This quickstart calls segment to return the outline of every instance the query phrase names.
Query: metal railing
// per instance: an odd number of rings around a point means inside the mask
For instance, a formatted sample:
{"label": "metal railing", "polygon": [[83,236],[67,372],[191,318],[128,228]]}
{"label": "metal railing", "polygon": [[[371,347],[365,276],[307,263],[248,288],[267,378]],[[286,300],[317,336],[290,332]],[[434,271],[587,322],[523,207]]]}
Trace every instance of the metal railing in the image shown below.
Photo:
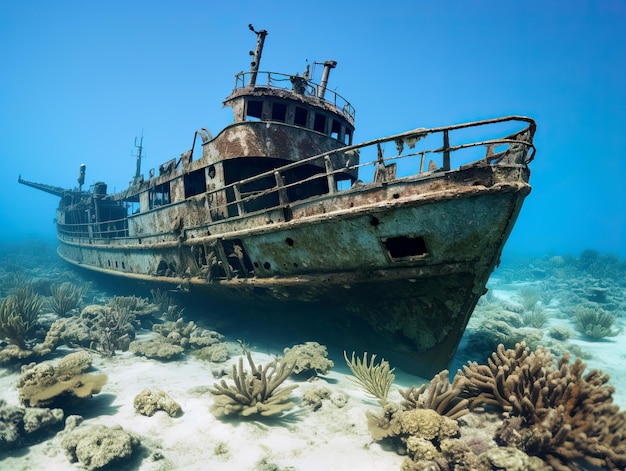
{"label": "metal railing", "polygon": [[[337,112],[354,121],[355,117],[355,109],[346,99],[337,93],[327,88],[324,88],[324,98],[319,98],[319,92],[321,85],[315,83],[302,77],[274,72],[258,72],[256,82],[251,88],[258,89],[260,88],[289,90],[307,96],[316,98],[328,104],[333,105]],[[248,83],[251,72],[240,72],[235,77],[235,82],[234,91],[240,90],[250,87]],[[296,80],[298,84],[302,84],[302,89],[297,92],[297,86],[292,79]]]}
{"label": "metal railing", "polygon": [[[356,191],[369,183],[388,184],[401,179],[450,171],[452,159],[464,151],[482,149],[478,156],[474,155],[466,163],[476,165],[507,164],[527,165],[534,158],[535,150],[533,143],[535,124],[532,119],[519,115],[444,127],[414,130],[341,148],[310,157],[236,182],[213,191],[194,196],[191,198],[206,198],[208,207],[206,224],[211,225],[228,219],[290,207],[291,203],[305,199],[322,197],[348,191]],[[114,221],[83,224],[67,224],[58,226],[59,234],[67,237],[113,239],[128,238],[128,218]],[[450,144],[456,132],[472,128],[480,129],[503,123],[523,124],[522,128],[503,137]],[[289,190],[308,185],[316,181],[323,182],[324,191],[302,198],[289,198]],[[293,170],[306,165],[319,166],[320,172],[286,184],[286,175],[293,175]],[[359,171],[359,184],[345,189],[338,189],[337,181],[349,179],[349,171]],[[245,191],[245,186],[262,181],[274,183],[269,188]],[[262,198],[267,198],[262,207],[249,211],[246,207]],[[336,168],[333,163],[333,154],[341,155],[345,165]],[[364,151],[370,149],[375,154],[371,160],[360,162]],[[388,143],[394,143],[395,154],[386,156],[384,146]],[[436,168],[425,167],[427,157],[437,162]],[[416,147],[418,143],[428,142],[434,136],[433,146]],[[155,211],[186,202],[180,201],[149,211]],[[162,234],[142,234],[131,238],[145,238]],[[369,180],[364,174],[365,169],[370,169]],[[129,216],[129,218],[140,217],[144,212]],[[289,220],[287,211],[284,219]]]}
{"label": "metal railing", "polygon": [[[238,216],[246,215],[246,203],[273,194],[278,194],[277,203],[274,207],[264,207],[262,211],[288,206],[291,202],[287,197],[287,190],[318,180],[326,180],[328,185],[327,195],[352,189],[341,190],[337,189],[337,175],[356,170],[359,172],[359,182],[363,184],[372,183],[388,183],[394,179],[451,170],[451,158],[457,152],[484,147],[484,156],[472,159],[467,163],[495,164],[504,162],[527,165],[534,158],[535,148],[532,142],[536,126],[532,119],[520,116],[510,116],[502,118],[480,121],[445,127],[415,130],[333,150],[292,163],[234,183],[208,194],[216,194],[232,188],[235,199],[221,206],[235,208]],[[451,145],[450,140],[454,132],[473,127],[477,128],[507,122],[517,122],[525,124],[524,128],[504,137],[467,142]],[[363,163],[348,164],[339,168],[334,168],[331,157],[335,154],[354,155],[358,161],[362,156],[362,149],[373,148],[376,152],[376,157]],[[285,184],[285,173],[311,163],[325,169],[321,172],[291,183]],[[246,193],[240,190],[244,186],[272,176],[276,185],[266,189]],[[418,142],[432,135],[441,135],[441,145],[417,150],[415,147]],[[434,172],[425,168],[426,157],[440,156],[440,164]],[[393,141],[397,154],[385,157],[382,145]],[[370,168],[371,181],[364,182],[362,169]],[[398,170],[395,165],[402,162],[407,164],[404,172]],[[408,146],[411,152],[404,152]],[[382,170],[392,168],[388,173]]]}

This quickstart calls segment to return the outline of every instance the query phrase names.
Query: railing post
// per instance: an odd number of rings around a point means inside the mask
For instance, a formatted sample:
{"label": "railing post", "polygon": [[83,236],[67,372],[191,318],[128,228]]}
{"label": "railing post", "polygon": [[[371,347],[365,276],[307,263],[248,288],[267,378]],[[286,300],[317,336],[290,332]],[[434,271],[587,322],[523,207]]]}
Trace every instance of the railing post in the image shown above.
{"label": "railing post", "polygon": [[238,184],[234,184],[233,187],[236,205],[237,205],[238,212],[240,216],[244,214],[245,214],[243,203],[241,200],[241,196]]}
{"label": "railing post", "polygon": [[336,191],[336,185],[334,171],[332,163],[329,155],[324,157],[324,160],[328,185],[329,191],[328,189],[329,194],[334,194]]}
{"label": "railing post", "polygon": [[276,185],[277,190],[278,188],[279,203],[281,207],[283,207],[289,204],[288,196],[284,187],[284,179],[278,171],[275,171],[274,174]]}
{"label": "railing post", "polygon": [[443,133],[443,170],[446,171],[450,170],[450,153],[449,146],[450,148],[448,130],[444,130]]}

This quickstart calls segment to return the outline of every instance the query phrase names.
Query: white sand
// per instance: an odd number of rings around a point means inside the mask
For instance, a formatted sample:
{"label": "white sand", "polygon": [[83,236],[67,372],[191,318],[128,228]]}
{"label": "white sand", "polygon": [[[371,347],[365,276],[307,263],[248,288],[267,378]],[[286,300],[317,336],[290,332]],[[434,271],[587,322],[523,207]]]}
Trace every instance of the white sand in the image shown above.
{"label": "white sand", "polygon": [[[82,425],[93,424],[118,425],[140,437],[143,445],[164,457],[160,460],[144,459],[136,469],[143,470],[254,470],[262,460],[284,468],[302,471],[327,469],[350,470],[399,470],[403,458],[373,442],[367,429],[365,410],[377,411],[381,408],[343,373],[331,372],[327,377],[311,382],[298,382],[299,386],[292,394],[297,406],[281,418],[263,421],[233,419],[219,420],[208,410],[213,400],[210,393],[193,393],[192,388],[212,385],[211,364],[191,358],[175,362],[163,363],[138,357],[130,353],[122,353],[112,358],[94,357],[94,366],[110,377],[101,394],[89,399],[96,407],[95,416],[86,420]],[[70,463],[60,445],[63,432],[49,440],[20,451],[0,461],[0,469],[31,469],[64,470],[78,469],[78,465]],[[133,399],[144,388],[165,391],[183,407],[184,415],[173,419],[161,410],[150,418],[136,413],[133,406]],[[340,409],[327,399],[317,412],[299,400],[306,390],[324,385],[336,393],[349,395],[348,403]],[[0,377],[0,397],[14,405],[19,404],[16,386],[18,373]],[[264,364],[273,358],[265,354],[253,353],[254,362]],[[216,455],[216,447],[224,445],[228,452]],[[238,361],[236,356],[228,364]]]}
{"label": "white sand", "polygon": [[[299,387],[292,393],[296,406],[283,417],[265,421],[241,420],[236,417],[223,420],[215,418],[209,409],[214,398],[205,389],[217,381],[211,372],[215,365],[188,356],[182,361],[164,363],[139,357],[127,352],[108,358],[94,356],[94,368],[110,377],[102,392],[89,400],[92,413],[83,424],[119,425],[141,438],[145,457],[129,470],[248,470],[263,469],[259,463],[269,463],[279,466],[281,470],[313,471],[328,469],[347,471],[354,470],[398,471],[404,458],[370,439],[366,423],[366,411],[379,412],[380,406],[349,378],[349,372],[342,358],[332,358],[336,365],[329,375],[312,382],[298,382]],[[593,359],[585,360],[589,368],[598,368],[612,375],[611,383],[616,387],[615,402],[626,409],[626,378],[622,366],[625,360],[626,332],[610,339],[592,342],[579,338],[569,340],[593,355]],[[60,444],[63,436],[62,432],[45,442],[17,451],[0,461],[0,470],[72,470],[79,469],[79,465],[70,463]],[[133,398],[145,388],[165,391],[182,406],[185,415],[173,419],[162,411],[149,418],[134,412]],[[334,393],[348,395],[347,404],[340,409],[327,399],[317,412],[300,400],[305,391],[324,385]],[[0,373],[0,397],[12,405],[19,405],[16,384],[20,374],[1,368]],[[422,384],[424,380],[396,370],[396,385],[401,388]],[[518,286],[498,286],[493,290],[499,299],[514,301]],[[273,359],[269,354],[253,352],[254,362],[264,364]],[[238,360],[238,352],[232,351],[236,355],[223,366],[228,370]],[[557,319],[550,322],[567,325],[573,331],[571,322]],[[397,391],[392,391],[390,400],[400,401]],[[155,454],[163,457],[155,460],[150,456]]]}

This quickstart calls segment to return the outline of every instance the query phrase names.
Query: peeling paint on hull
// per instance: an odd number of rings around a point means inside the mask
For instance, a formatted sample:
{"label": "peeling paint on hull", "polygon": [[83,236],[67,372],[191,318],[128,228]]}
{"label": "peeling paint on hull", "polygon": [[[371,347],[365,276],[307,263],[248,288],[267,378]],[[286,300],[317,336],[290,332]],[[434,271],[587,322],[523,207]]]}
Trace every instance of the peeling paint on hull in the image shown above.
{"label": "peeling paint on hull", "polygon": [[[18,178],[19,182],[61,198],[57,212],[58,254],[72,264],[98,272],[154,283],[165,283],[202,294],[208,303],[221,302],[248,307],[254,317],[262,308],[278,311],[287,306],[298,316],[306,310],[331,318],[331,327],[344,335],[336,341],[344,349],[348,338],[362,338],[362,349],[395,351],[394,364],[427,377],[449,366],[473,310],[496,264],[530,188],[528,164],[534,159],[534,120],[523,116],[510,116],[435,128],[419,128],[353,145],[355,110],[347,100],[327,87],[329,73],[338,63],[326,60],[320,85],[313,82],[307,69],[303,75],[258,71],[266,31],[250,28],[258,37],[251,70],[235,75],[235,88],[223,103],[233,109],[234,121],[214,136],[204,127],[194,133],[192,149],[150,171],[146,179],[140,172],[142,143],[138,147],[136,174],[127,190],[107,195],[107,184],[98,181],[90,191],[83,191],[86,165],[80,167],[78,188],[69,190]],[[201,140],[201,157],[197,158],[196,142]]]}
{"label": "peeling paint on hull", "polygon": [[[395,363],[424,376],[429,376],[447,367],[452,359],[470,316],[496,263],[530,187],[524,181],[518,169],[512,168],[509,173],[514,180],[488,188],[473,186],[420,198],[398,199],[358,208],[271,224],[271,231],[265,227],[220,234],[208,239],[189,238],[164,246],[144,244],[140,247],[73,243],[62,241],[58,253],[69,262],[106,273],[184,286],[206,293],[207,298],[223,302],[281,308],[287,301],[296,307],[300,303],[359,319],[374,329],[381,348],[392,348],[399,353]],[[197,247],[236,238],[256,269],[256,276],[246,277],[236,272],[231,279],[208,279],[201,276],[157,276],[140,268],[155,265],[155,260],[173,260],[175,264],[199,271],[194,254]],[[420,235],[427,241],[428,254],[394,261],[381,241],[400,234]],[[237,266],[236,258],[230,254],[229,262]]]}

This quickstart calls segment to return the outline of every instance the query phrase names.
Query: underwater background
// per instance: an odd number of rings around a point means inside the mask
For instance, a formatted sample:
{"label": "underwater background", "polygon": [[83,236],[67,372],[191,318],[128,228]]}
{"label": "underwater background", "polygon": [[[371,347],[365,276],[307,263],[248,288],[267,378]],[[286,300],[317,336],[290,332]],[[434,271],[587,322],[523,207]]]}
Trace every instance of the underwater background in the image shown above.
{"label": "underwater background", "polygon": [[[626,94],[626,3],[620,0],[497,2],[317,2],[313,4],[239,2],[237,6],[200,2],[35,2],[5,4],[0,20],[0,40],[4,46],[0,66],[0,189],[0,300],[19,294],[41,308],[30,332],[38,348],[20,358],[8,326],[0,343],[0,469],[99,469],[121,460],[126,469],[388,470],[537,469],[623,469],[626,465],[625,419],[626,393],[624,320],[626,316],[626,213],[624,205]],[[54,220],[57,198],[17,184],[17,177],[67,188],[75,187],[80,163],[86,163],[88,185],[104,179],[112,190],[124,189],[134,174],[135,137],[144,135],[144,173],[189,148],[195,129],[206,126],[215,134],[232,119],[220,102],[232,91],[234,73],[247,69],[254,39],[247,24],[269,31],[261,69],[301,73],[309,62],[337,59],[330,86],[356,106],[356,142],[421,127],[432,127],[511,114],[528,115],[537,121],[536,157],[531,166],[531,192],[446,377],[418,378],[384,363],[385,352],[346,352],[305,330],[293,331],[271,322],[250,322],[250,313],[214,307],[191,295],[113,280],[69,267],[57,257]],[[278,384],[265,398],[267,417],[228,401],[232,378],[261,364]],[[295,373],[280,368],[286,348],[307,359]],[[378,375],[377,387],[366,388],[357,373]]]}

